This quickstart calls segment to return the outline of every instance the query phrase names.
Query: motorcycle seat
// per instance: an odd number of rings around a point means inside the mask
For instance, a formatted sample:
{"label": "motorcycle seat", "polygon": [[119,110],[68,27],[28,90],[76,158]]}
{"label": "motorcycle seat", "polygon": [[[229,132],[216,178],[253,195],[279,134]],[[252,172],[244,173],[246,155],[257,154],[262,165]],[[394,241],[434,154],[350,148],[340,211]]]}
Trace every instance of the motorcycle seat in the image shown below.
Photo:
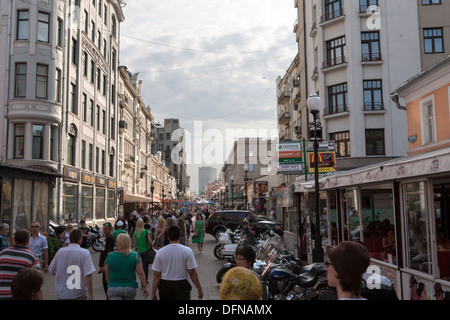
{"label": "motorcycle seat", "polygon": [[326,271],[323,265],[318,263],[314,263],[314,264],[304,267],[308,267],[311,269],[310,270],[297,276],[297,280],[300,286],[306,288],[313,287],[319,277],[325,275]]}

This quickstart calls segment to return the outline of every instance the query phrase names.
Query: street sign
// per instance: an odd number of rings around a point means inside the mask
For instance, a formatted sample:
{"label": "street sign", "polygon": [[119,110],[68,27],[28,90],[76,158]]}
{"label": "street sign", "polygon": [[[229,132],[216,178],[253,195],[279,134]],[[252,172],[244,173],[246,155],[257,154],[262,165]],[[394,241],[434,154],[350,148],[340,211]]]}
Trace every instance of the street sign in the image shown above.
{"label": "street sign", "polygon": [[304,169],[304,162],[302,146],[302,142],[298,141],[292,141],[288,142],[281,142],[276,145],[277,151],[276,159],[278,162],[277,173],[280,174],[286,173],[287,174],[302,173]]}
{"label": "street sign", "polygon": [[[331,140],[327,141],[322,141],[318,142],[319,148],[318,150],[321,151],[334,151],[335,149],[335,141]],[[314,151],[314,141],[308,141],[308,151]]]}
{"label": "street sign", "polygon": [[[336,160],[335,153],[334,151],[324,152],[319,150],[318,155],[318,172],[320,173],[329,172],[333,172],[337,170],[337,166],[335,160]],[[314,169],[315,160],[314,153],[312,152],[308,152],[309,173],[314,173],[315,167]]]}

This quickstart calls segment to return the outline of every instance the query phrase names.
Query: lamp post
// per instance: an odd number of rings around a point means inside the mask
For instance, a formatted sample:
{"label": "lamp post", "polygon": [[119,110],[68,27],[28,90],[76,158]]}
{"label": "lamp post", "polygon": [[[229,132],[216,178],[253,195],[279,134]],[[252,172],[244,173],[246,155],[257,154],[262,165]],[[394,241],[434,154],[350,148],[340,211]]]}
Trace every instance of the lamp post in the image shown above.
{"label": "lamp post", "polygon": [[234,180],[234,176],[233,175],[230,177],[231,183],[231,195],[232,205],[232,209],[234,209],[234,199],[233,195],[234,183],[233,184]]}
{"label": "lamp post", "polygon": [[247,210],[248,208],[248,185],[247,187],[249,165],[246,163],[245,162],[244,169],[244,174],[245,192],[245,203],[244,210]]}
{"label": "lamp post", "polygon": [[321,108],[321,101],[319,97],[314,90],[307,100],[307,106],[309,110],[313,116],[313,122],[309,122],[309,126],[314,132],[314,167],[315,189],[315,208],[316,212],[315,223],[315,246],[313,249],[313,262],[324,262],[324,254],[322,246],[322,241],[320,231],[320,221],[319,208],[320,204],[319,189],[318,164],[318,150],[319,146],[318,141],[318,131],[322,128],[321,125],[319,116]]}
{"label": "lamp post", "polygon": [[228,182],[226,182],[225,185],[225,192],[226,196],[225,201],[226,201],[225,206],[225,208],[228,208]]}
{"label": "lamp post", "polygon": [[154,197],[153,199],[154,191],[154,179],[152,176],[151,181],[151,195],[152,200],[151,202],[152,206],[152,210],[151,212],[153,217],[154,209]]}

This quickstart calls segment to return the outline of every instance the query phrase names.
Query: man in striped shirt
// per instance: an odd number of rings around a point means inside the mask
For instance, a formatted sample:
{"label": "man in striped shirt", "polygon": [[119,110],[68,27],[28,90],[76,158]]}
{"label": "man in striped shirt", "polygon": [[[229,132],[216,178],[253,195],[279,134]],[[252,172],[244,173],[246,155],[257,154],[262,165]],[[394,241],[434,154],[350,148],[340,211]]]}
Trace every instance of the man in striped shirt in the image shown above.
{"label": "man in striped shirt", "polygon": [[31,267],[39,269],[40,266],[38,257],[27,248],[29,241],[30,234],[28,230],[24,229],[20,229],[14,234],[13,241],[14,245],[0,252],[0,300],[12,299],[11,284],[17,273],[23,268],[29,268]]}

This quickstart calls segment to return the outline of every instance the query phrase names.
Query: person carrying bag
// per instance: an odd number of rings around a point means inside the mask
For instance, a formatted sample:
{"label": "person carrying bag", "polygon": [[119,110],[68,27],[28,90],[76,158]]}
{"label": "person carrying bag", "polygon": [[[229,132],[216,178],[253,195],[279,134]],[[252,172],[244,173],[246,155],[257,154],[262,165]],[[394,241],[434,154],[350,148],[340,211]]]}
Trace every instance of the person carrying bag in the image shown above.
{"label": "person carrying bag", "polygon": [[144,272],[148,284],[148,266],[153,263],[154,255],[155,253],[152,247],[151,236],[151,232],[147,229],[144,228],[144,223],[142,218],[139,218],[136,223],[136,227],[135,231],[133,235],[134,243],[136,250],[139,254],[142,261]]}

